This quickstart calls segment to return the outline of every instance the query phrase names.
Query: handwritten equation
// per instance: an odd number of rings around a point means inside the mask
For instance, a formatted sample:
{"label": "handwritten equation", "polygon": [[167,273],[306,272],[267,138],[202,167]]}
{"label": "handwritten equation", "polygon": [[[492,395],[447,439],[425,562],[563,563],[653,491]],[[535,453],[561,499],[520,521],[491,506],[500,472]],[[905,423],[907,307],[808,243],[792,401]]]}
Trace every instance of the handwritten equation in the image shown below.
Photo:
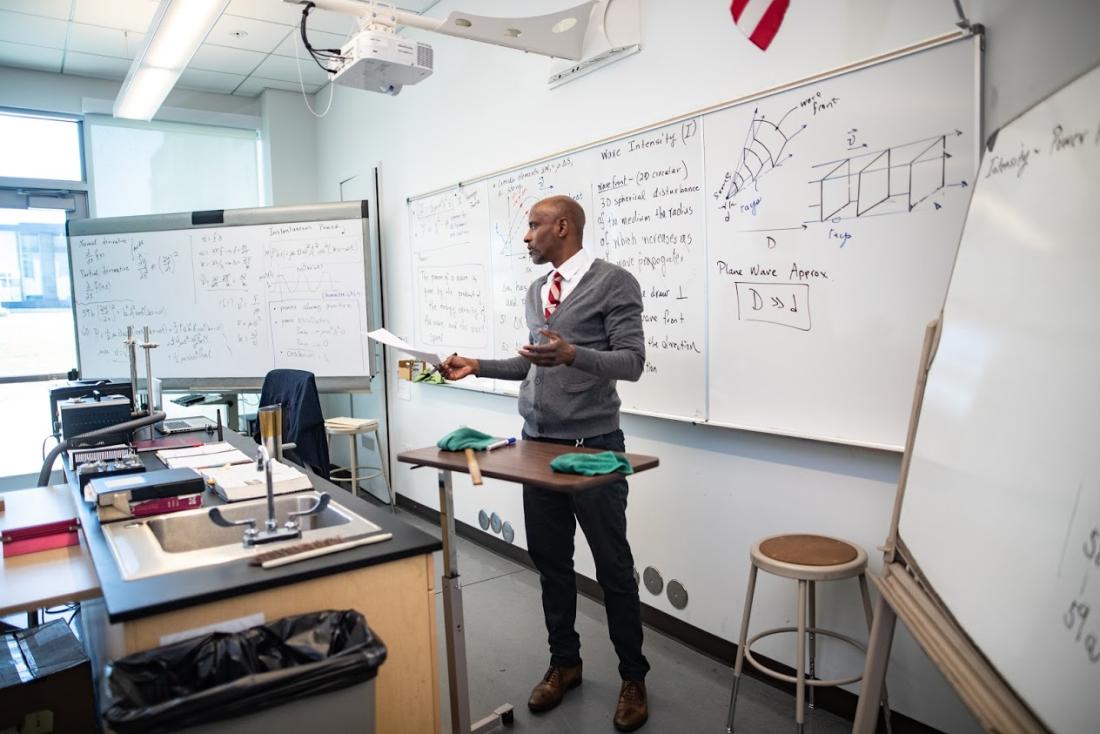
{"label": "handwritten equation", "polygon": [[254,377],[278,366],[297,367],[325,375],[362,374],[367,371],[366,346],[359,333],[366,328],[367,296],[362,220],[338,220],[329,222],[301,222],[72,238],[75,305],[82,368],[90,374],[122,374],[127,360],[122,343],[127,327],[148,327],[159,347],[154,357],[162,377]]}

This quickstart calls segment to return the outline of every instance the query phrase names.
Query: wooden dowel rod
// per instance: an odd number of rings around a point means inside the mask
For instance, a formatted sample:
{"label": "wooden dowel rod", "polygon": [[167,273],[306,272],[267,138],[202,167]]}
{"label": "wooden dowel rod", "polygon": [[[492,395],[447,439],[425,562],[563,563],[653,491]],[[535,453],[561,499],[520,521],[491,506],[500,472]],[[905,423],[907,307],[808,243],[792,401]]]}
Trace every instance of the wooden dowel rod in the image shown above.
{"label": "wooden dowel rod", "polygon": [[482,485],[482,478],[479,465],[473,449],[471,448],[465,448],[465,454],[471,478],[474,485]]}

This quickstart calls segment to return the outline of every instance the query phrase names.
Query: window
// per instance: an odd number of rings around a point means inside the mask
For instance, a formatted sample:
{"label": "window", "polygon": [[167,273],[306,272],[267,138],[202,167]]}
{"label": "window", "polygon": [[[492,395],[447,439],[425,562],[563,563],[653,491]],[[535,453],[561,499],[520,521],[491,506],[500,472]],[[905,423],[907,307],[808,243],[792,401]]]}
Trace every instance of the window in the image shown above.
{"label": "window", "polygon": [[231,128],[160,122],[144,123],[88,115],[95,216],[102,217],[261,206],[263,202],[260,175],[260,148],[258,131]]}
{"label": "window", "polygon": [[0,177],[25,178],[78,182],[83,180],[80,123],[76,120],[17,113],[0,113]]}
{"label": "window", "polygon": [[66,217],[87,215],[81,144],[82,133],[80,120],[29,114],[4,113],[0,113],[0,346],[0,402],[6,415],[0,426],[0,478],[37,473],[52,427],[47,403],[50,381],[76,367],[75,337],[70,297],[70,278],[65,231]]}

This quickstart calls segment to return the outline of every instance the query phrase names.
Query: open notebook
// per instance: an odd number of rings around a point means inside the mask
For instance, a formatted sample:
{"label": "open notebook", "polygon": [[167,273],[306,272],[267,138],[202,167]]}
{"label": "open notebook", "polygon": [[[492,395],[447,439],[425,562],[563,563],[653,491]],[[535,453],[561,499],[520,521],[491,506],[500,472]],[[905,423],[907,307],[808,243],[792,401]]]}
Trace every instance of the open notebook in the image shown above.
{"label": "open notebook", "polygon": [[253,462],[254,458],[235,448],[227,442],[218,442],[190,448],[168,449],[158,451],[156,455],[168,468],[191,468],[199,470],[209,467],[238,464]]}
{"label": "open notebook", "polygon": [[[224,466],[210,467],[200,470],[204,476],[213,481],[215,493],[227,501],[236,501],[266,497],[265,471],[257,470],[254,463]],[[271,463],[274,493],[281,494],[312,489],[312,483],[307,475],[295,468],[276,461]]]}

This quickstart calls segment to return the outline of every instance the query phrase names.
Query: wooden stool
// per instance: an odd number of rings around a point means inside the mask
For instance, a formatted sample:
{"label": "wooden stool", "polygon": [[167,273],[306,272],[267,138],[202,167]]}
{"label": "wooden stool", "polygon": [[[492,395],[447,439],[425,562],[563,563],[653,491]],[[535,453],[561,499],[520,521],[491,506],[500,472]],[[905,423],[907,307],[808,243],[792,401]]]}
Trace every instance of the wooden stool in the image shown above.
{"label": "wooden stool", "polygon": [[[820,634],[844,641],[866,652],[866,646],[851,637],[817,627],[815,616],[815,584],[819,581],[830,581],[858,577],[868,631],[872,623],[872,610],[865,573],[868,557],[862,548],[843,540],[817,535],[780,535],[763,539],[754,545],[750,553],[751,567],[738,644],[730,706],[727,721],[727,733],[732,734],[738,690],[745,658],[757,670],[773,678],[796,685],[796,726],[799,734],[803,733],[806,686],[810,687],[809,706],[814,709],[814,687],[843,685],[857,681],[862,677],[862,672],[846,678],[819,680],[815,678],[816,635]],[[758,569],[798,581],[798,625],[765,630],[748,639],[749,621]],[[765,637],[786,632],[797,632],[795,677],[771,670],[754,658],[750,645]],[[882,704],[884,708],[887,732],[891,732],[889,709],[884,686]],[[809,644],[809,665],[808,678],[805,671],[807,636]]]}
{"label": "wooden stool", "polygon": [[[380,440],[379,424],[376,419],[357,419],[355,425],[340,422],[340,418],[325,421],[325,432],[330,436],[346,435],[351,437],[351,467],[335,467],[329,474],[330,481],[350,483],[350,490],[356,495],[362,481],[381,476],[386,487],[391,509],[396,511],[395,496],[386,476]],[[358,436],[367,433],[373,433],[381,466],[361,466],[358,462]],[[348,476],[337,476],[337,474],[345,474]]]}

